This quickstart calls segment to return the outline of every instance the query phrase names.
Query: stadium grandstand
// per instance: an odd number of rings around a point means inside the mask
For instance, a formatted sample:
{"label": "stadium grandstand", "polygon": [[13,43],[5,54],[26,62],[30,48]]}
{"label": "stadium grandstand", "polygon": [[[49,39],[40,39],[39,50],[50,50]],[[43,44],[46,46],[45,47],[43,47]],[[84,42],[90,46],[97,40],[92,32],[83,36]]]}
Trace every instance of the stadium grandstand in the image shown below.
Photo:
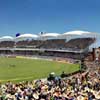
{"label": "stadium grandstand", "polygon": [[[0,54],[9,54],[9,55],[13,53],[13,54],[18,55],[22,54],[24,55],[28,55],[45,56],[68,58],[71,58],[80,59],[84,57],[89,51],[89,47],[96,42],[96,38],[98,35],[99,34],[83,31],[70,31],[72,32],[67,32],[62,34],[54,33],[45,33],[37,35],[38,34],[22,34],[16,37],[6,36],[1,37],[0,40]],[[81,53],[81,58],[80,56]]]}

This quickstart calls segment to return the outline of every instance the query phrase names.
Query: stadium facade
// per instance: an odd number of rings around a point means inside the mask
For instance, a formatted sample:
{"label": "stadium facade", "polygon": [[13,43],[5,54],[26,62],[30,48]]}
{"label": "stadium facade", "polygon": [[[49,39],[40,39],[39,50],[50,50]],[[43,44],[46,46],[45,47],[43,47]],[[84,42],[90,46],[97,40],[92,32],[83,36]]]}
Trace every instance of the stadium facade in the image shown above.
{"label": "stadium facade", "polygon": [[[23,34],[16,36],[18,37],[5,36],[1,37],[0,40],[0,54],[3,55],[16,55],[33,56],[44,56],[51,57],[66,58],[79,59],[83,59],[83,58],[88,56],[88,54],[90,51],[90,47],[93,46],[95,47],[96,42],[99,36],[99,34],[85,31],[70,31],[72,32],[67,32],[62,34],[56,33],[43,33],[43,32],[37,35],[38,34]],[[92,50],[92,60],[97,58],[95,57]]]}

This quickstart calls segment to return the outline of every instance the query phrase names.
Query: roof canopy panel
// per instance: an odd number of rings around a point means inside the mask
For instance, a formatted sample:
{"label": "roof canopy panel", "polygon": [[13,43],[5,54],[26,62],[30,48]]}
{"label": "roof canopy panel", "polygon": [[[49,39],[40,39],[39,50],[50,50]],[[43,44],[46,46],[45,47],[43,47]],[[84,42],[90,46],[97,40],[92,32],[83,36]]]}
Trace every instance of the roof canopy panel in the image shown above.
{"label": "roof canopy panel", "polygon": [[15,38],[37,38],[38,36],[34,34],[23,34],[17,37]]}
{"label": "roof canopy panel", "polygon": [[0,37],[0,41],[14,41],[14,38],[10,36],[2,36],[4,37]]}
{"label": "roof canopy panel", "polygon": [[87,37],[92,37],[93,39],[93,37],[97,38],[99,36],[100,38],[100,35],[96,33],[85,31],[72,31],[64,33],[61,35],[61,37],[66,38],[71,37],[75,37],[73,38],[78,37],[78,38],[81,37],[79,38],[84,37],[82,38]]}
{"label": "roof canopy panel", "polygon": [[91,32],[85,31],[69,31],[71,32],[62,33],[65,35],[78,35],[89,34]]}
{"label": "roof canopy panel", "polygon": [[61,34],[57,33],[47,33],[40,35],[39,39],[40,38],[45,39],[52,39],[56,38]]}
{"label": "roof canopy panel", "polygon": [[17,37],[16,36],[16,40],[20,40],[31,39],[37,39],[39,37],[37,35],[33,34],[23,34],[21,35]]}
{"label": "roof canopy panel", "polygon": [[42,35],[40,36],[42,37],[55,37],[59,35],[59,33],[46,33]]}

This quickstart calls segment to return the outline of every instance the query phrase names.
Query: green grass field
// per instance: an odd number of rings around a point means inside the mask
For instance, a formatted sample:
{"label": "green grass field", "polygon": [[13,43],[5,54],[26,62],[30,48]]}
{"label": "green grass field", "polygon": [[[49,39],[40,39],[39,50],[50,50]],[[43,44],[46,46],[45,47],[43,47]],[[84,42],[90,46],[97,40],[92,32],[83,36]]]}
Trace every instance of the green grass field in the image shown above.
{"label": "green grass field", "polygon": [[31,80],[43,78],[47,77],[49,73],[54,72],[55,72],[56,75],[60,75],[62,71],[66,71],[64,72],[69,73],[79,70],[79,65],[75,64],[70,64],[57,62],[53,61],[41,60],[30,59],[14,58],[8,58],[0,57],[0,80],[1,82],[5,82],[9,80],[13,82],[17,82],[27,80]]}

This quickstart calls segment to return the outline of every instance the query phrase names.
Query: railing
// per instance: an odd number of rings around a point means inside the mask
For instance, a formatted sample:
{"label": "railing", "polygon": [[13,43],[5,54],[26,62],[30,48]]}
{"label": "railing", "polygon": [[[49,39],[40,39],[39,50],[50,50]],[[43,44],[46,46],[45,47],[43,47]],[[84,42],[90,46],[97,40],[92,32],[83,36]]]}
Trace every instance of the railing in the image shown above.
{"label": "railing", "polygon": [[41,52],[48,51],[52,51],[65,52],[71,52],[78,53],[82,53],[86,50],[84,49],[79,50],[78,48],[78,50],[72,49],[67,48],[69,49],[48,49],[40,48],[42,49],[36,48],[12,48],[8,47],[6,48],[0,48],[0,50],[11,50],[12,51],[17,50],[21,50],[34,51],[43,51]]}

